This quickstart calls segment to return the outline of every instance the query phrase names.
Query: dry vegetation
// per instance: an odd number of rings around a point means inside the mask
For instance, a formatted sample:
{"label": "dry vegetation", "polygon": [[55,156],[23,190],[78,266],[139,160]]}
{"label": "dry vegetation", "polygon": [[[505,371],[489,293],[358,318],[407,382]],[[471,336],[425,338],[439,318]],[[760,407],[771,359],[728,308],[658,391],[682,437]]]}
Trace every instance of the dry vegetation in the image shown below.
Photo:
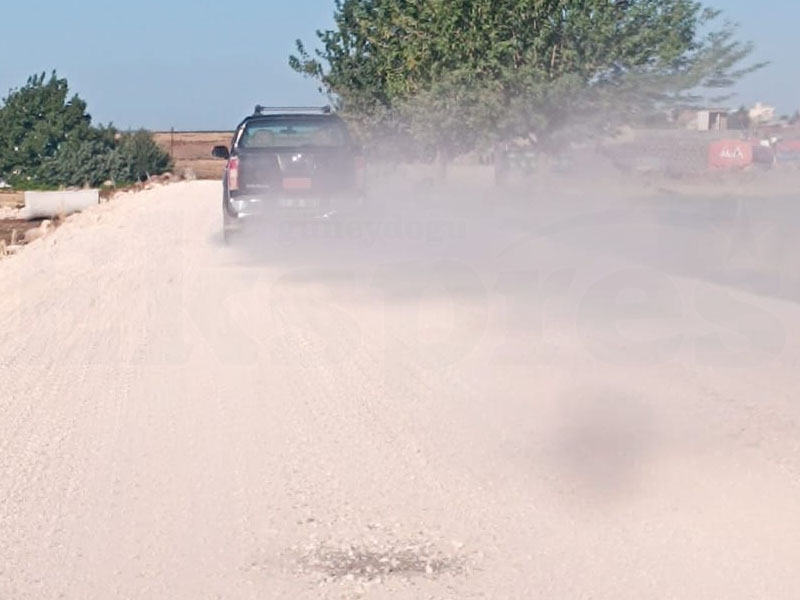
{"label": "dry vegetation", "polygon": [[25,231],[32,227],[31,223],[22,219],[0,219],[0,257],[3,254],[2,249],[4,245],[14,245],[22,239]]}
{"label": "dry vegetation", "polygon": [[188,168],[192,169],[199,179],[221,179],[225,165],[225,161],[211,158],[212,148],[217,145],[229,145],[233,132],[157,132],[153,133],[156,143],[170,153],[175,164],[176,173],[181,173]]}
{"label": "dry vegetation", "polygon": [[24,205],[24,193],[15,191],[0,191],[0,209],[5,208],[18,208]]}

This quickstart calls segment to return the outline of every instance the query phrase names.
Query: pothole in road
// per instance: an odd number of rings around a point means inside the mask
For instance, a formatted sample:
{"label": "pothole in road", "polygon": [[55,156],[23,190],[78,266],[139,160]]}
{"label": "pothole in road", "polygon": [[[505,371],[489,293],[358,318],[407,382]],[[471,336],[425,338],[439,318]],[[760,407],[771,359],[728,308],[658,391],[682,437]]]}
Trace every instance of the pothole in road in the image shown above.
{"label": "pothole in road", "polygon": [[431,543],[419,541],[399,542],[395,540],[385,543],[353,544],[334,545],[327,543],[312,545],[301,550],[297,563],[301,574],[321,576],[329,580],[372,582],[386,579],[391,577],[406,578],[419,577],[436,578],[444,574],[463,574],[466,565],[464,559],[456,555],[449,555],[439,550]]}

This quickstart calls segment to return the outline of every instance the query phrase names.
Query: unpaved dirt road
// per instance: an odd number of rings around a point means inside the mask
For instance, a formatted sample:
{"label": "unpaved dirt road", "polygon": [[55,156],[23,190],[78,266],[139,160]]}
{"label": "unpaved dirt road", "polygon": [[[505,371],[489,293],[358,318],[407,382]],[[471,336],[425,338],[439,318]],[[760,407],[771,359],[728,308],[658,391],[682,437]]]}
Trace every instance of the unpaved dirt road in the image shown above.
{"label": "unpaved dirt road", "polygon": [[800,588],[800,386],[794,209],[787,203],[665,200],[640,203],[539,199],[532,210],[464,202],[454,210],[445,197],[397,204],[336,225],[290,224],[225,248],[219,237],[219,184],[197,181],[126,196],[73,218],[54,234],[0,264],[0,599],[186,599],[344,598],[795,599]]}

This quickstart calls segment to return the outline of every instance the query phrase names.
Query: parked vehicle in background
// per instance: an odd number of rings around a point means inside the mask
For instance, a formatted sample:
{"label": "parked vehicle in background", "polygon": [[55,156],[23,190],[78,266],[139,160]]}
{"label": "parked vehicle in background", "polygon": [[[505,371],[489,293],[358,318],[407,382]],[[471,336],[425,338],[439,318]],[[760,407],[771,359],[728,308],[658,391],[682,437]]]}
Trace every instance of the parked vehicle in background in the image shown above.
{"label": "parked vehicle in background", "polygon": [[365,162],[360,146],[356,144],[343,120],[328,107],[317,108],[256,106],[254,113],[243,120],[236,129],[230,147],[216,146],[212,153],[214,157],[228,159],[223,178],[223,196],[222,201],[224,233],[227,242],[231,233],[242,228],[247,221],[289,218],[329,218],[339,211],[353,209],[363,204]]}

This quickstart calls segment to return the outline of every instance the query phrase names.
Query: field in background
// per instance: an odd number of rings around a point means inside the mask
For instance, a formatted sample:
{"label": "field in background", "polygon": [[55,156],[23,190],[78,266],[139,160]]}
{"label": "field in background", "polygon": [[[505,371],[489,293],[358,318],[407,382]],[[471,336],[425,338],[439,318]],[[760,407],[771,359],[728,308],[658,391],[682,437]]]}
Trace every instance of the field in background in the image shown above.
{"label": "field in background", "polygon": [[0,191],[0,209],[5,208],[17,208],[24,205],[24,193],[15,191]]}
{"label": "field in background", "polygon": [[[588,139],[562,159],[566,184],[576,176],[595,179],[599,177],[645,177],[655,183],[664,180],[690,180],[694,183],[705,182],[716,185],[724,181],[740,182],[758,178],[758,185],[765,185],[769,179],[783,186],[787,177],[783,170],[792,170],[791,179],[796,180],[800,160],[775,165],[767,178],[762,172],[770,165],[755,164],[743,169],[709,169],[709,144],[722,139],[739,140],[746,138],[744,132],[699,132],[680,130],[628,130],[616,139],[597,144]],[[229,146],[232,133],[227,131],[154,132],[155,141],[173,157],[176,174],[181,175],[188,169],[192,170],[198,179],[220,180],[225,167],[225,160],[211,158],[212,148],[217,145]],[[462,158],[448,167],[448,178],[460,181],[477,178],[482,183],[494,181],[494,165],[478,162],[477,155]],[[373,181],[386,169],[393,171],[398,168],[409,170],[419,179],[434,179],[438,170],[436,165],[377,165],[373,163],[371,167]],[[537,182],[551,169],[547,161],[535,160],[526,171]],[[783,139],[800,139],[800,130],[784,130],[779,133]]]}
{"label": "field in background", "polygon": [[191,169],[199,179],[221,179],[225,164],[225,160],[211,158],[211,152],[214,146],[219,145],[229,146],[232,132],[179,132],[155,132],[153,136],[158,145],[170,153],[175,163],[175,174],[181,174],[187,169]]}

